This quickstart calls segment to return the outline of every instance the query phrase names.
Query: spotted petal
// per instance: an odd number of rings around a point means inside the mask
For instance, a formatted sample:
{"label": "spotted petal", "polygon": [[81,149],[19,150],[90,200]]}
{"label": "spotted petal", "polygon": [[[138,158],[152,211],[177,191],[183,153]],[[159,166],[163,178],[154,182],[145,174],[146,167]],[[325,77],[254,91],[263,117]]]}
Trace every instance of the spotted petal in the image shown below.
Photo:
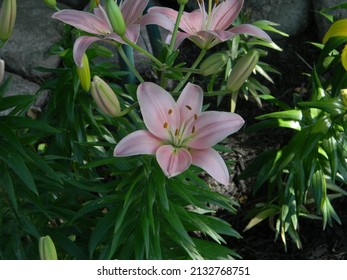
{"label": "spotted petal", "polygon": [[182,148],[175,148],[170,145],[163,145],[157,150],[156,155],[157,160],[161,168],[166,176],[170,178],[175,176],[183,172],[188,169],[192,162],[192,158],[190,154],[186,149]]}
{"label": "spotted petal", "polygon": [[159,86],[153,83],[149,82],[144,83],[140,84],[137,91],[137,95],[140,106],[141,111],[145,124],[149,131],[157,137],[163,139],[170,139],[170,135],[169,131],[170,129],[173,134],[179,126],[180,122],[180,115],[178,107],[175,101],[171,95],[165,90]]}
{"label": "spotted petal", "polygon": [[203,102],[203,92],[200,86],[195,85],[191,83],[187,83],[187,84],[181,93],[177,101],[177,104],[180,110],[181,116],[181,120],[187,119],[191,119],[191,118],[195,116],[193,115],[200,114],[202,108]]}
{"label": "spotted petal", "polygon": [[189,144],[192,148],[200,149],[204,149],[209,148],[213,146],[219,142],[227,137],[227,136],[236,132],[243,126],[244,122],[243,118],[237,114],[233,113],[212,111],[208,111],[201,114],[195,122],[195,134],[193,138]]}
{"label": "spotted petal", "polygon": [[214,149],[210,148],[208,149],[201,149],[203,150],[193,149],[191,152],[192,160],[192,164],[197,166],[201,168],[207,172],[213,178],[220,183],[224,185],[228,185],[229,181],[229,173],[224,161],[220,155]]}

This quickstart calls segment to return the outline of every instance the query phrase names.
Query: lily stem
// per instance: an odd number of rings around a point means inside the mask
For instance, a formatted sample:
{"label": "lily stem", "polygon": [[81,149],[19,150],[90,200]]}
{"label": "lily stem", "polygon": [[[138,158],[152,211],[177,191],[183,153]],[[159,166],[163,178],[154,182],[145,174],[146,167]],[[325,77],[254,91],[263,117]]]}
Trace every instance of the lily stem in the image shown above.
{"label": "lily stem", "polygon": [[[190,77],[192,73],[192,71],[188,72],[187,72],[185,76],[176,87],[173,94],[177,94],[186,83],[187,81]],[[199,55],[193,64],[190,68],[191,70],[195,70],[196,68],[202,60],[205,55],[207,51],[207,49],[202,49]]]}
{"label": "lily stem", "polygon": [[175,24],[171,39],[170,45],[169,49],[171,54],[174,48],[175,43],[179,26],[184,10],[185,4],[180,4],[178,13]]}
{"label": "lily stem", "polygon": [[125,36],[122,36],[123,41],[134,49],[138,51],[140,53],[144,55],[150,59],[160,67],[162,68],[164,66],[162,62],[161,62],[155,57],[150,53],[136,44],[130,40]]}
{"label": "lily stem", "polygon": [[118,51],[123,60],[139,81],[142,83],[145,81],[136,69],[133,64],[134,63],[131,63],[124,51],[122,47],[122,46],[119,45],[117,48],[118,48]]}

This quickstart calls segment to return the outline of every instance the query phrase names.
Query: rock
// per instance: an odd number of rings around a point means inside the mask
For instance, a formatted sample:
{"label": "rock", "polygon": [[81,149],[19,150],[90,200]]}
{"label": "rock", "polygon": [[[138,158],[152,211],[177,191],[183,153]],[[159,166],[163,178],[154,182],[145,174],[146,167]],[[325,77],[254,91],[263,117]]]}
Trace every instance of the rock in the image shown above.
{"label": "rock", "polygon": [[[322,9],[329,8],[342,3],[344,1],[338,0],[314,0],[313,3],[313,7],[315,12],[315,16],[316,24],[318,29],[319,37],[322,39],[330,26],[331,26],[332,23],[323,16],[318,13],[318,12],[322,10]],[[329,14],[333,15],[338,19],[347,18],[347,9],[340,9],[329,12]]]}
{"label": "rock", "polygon": [[61,39],[62,26],[58,21],[51,19],[52,9],[46,7],[43,1],[18,1],[17,6],[17,17],[13,33],[11,37],[0,51],[0,57],[5,60],[7,69],[30,80],[38,82],[47,77],[47,73],[40,72],[34,69],[36,67],[56,68],[60,62],[60,57],[49,55],[49,50],[53,44]]}
{"label": "rock", "polygon": [[[258,20],[268,20],[280,24],[279,29],[284,32],[291,36],[296,35],[303,31],[309,26],[310,22],[311,15],[312,9],[310,0],[245,0],[244,10],[250,13],[250,22]],[[278,37],[275,35],[269,34],[273,37]]]}
{"label": "rock", "polygon": [[[14,74],[10,74],[6,72],[5,71],[5,75],[4,80],[5,80],[11,76],[11,80],[9,86],[5,92],[5,96],[23,95],[27,95],[28,94],[32,95],[36,94],[39,89],[39,85],[37,84],[24,79],[18,75]],[[2,111],[0,112],[0,116],[8,114],[11,110],[12,109],[7,109],[9,110]]]}
{"label": "rock", "polygon": [[[81,10],[85,8],[90,1],[88,0],[58,0],[58,2],[65,4],[72,8]],[[59,8],[59,5],[58,6]]]}

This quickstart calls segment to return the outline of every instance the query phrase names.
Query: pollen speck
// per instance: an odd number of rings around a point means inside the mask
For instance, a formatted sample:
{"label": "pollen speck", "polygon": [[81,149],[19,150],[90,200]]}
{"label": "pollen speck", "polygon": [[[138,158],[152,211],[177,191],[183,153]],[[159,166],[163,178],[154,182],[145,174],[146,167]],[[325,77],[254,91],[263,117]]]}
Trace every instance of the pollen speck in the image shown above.
{"label": "pollen speck", "polygon": [[179,132],[177,128],[175,131],[175,136],[178,136],[178,132]]}
{"label": "pollen speck", "polygon": [[191,106],[187,105],[184,106],[189,110],[192,110]]}
{"label": "pollen speck", "polygon": [[173,110],[171,109],[168,110],[168,115],[171,115],[173,112]]}
{"label": "pollen speck", "polygon": [[196,127],[194,125],[192,129],[192,134],[194,134],[196,129]]}
{"label": "pollen speck", "polygon": [[166,121],[163,126],[166,130],[168,127],[168,123]]}
{"label": "pollen speck", "polygon": [[194,114],[194,119],[196,120],[198,118],[197,114]]}

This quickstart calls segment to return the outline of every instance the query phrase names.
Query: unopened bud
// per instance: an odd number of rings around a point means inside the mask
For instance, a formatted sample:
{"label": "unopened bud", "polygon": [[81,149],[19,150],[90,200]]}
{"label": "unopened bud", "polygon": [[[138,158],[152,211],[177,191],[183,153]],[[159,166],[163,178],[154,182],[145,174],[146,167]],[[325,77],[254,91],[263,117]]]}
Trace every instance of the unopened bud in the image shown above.
{"label": "unopened bud", "polygon": [[93,81],[91,85],[91,92],[92,96],[98,107],[103,113],[112,117],[119,117],[121,114],[121,110],[119,101],[116,94],[114,92],[108,84],[98,76],[94,76]]}
{"label": "unopened bud", "polygon": [[126,27],[122,13],[118,5],[116,4],[115,0],[106,0],[106,12],[114,32],[118,35],[120,36],[124,35],[126,31]]}
{"label": "unopened bud", "polygon": [[200,74],[207,76],[220,72],[222,70],[228,59],[228,55],[226,53],[222,52],[218,52],[213,54],[207,58],[201,63],[200,68]]}
{"label": "unopened bud", "polygon": [[259,53],[256,51],[251,51],[245,55],[237,62],[232,70],[227,82],[227,89],[231,91],[231,92],[235,92],[240,89],[243,84],[251,74],[255,67],[259,59]]}
{"label": "unopened bud", "polygon": [[110,58],[114,56],[113,52],[109,49],[103,46],[99,45],[98,44],[95,48],[95,52],[98,57]]}
{"label": "unopened bud", "polygon": [[0,61],[0,85],[2,82],[4,77],[5,69],[5,63],[1,58]]}
{"label": "unopened bud", "polygon": [[16,0],[4,0],[0,11],[0,40],[5,42],[6,41],[7,41],[12,33],[14,26],[16,18],[16,10],[17,12]]}
{"label": "unopened bud", "polygon": [[340,92],[340,98],[342,103],[346,108],[347,106],[347,89],[342,89]]}
{"label": "unopened bud", "polygon": [[82,58],[82,62],[81,66],[78,66],[77,64],[77,71],[80,82],[82,89],[86,92],[88,92],[90,88],[91,82],[90,70],[88,56],[84,53]]}
{"label": "unopened bud", "polygon": [[39,251],[40,259],[43,260],[58,260],[56,251],[55,246],[50,236],[44,236],[39,239]]}
{"label": "unopened bud", "polygon": [[56,0],[43,0],[46,5],[51,8],[55,9],[56,7]]}

